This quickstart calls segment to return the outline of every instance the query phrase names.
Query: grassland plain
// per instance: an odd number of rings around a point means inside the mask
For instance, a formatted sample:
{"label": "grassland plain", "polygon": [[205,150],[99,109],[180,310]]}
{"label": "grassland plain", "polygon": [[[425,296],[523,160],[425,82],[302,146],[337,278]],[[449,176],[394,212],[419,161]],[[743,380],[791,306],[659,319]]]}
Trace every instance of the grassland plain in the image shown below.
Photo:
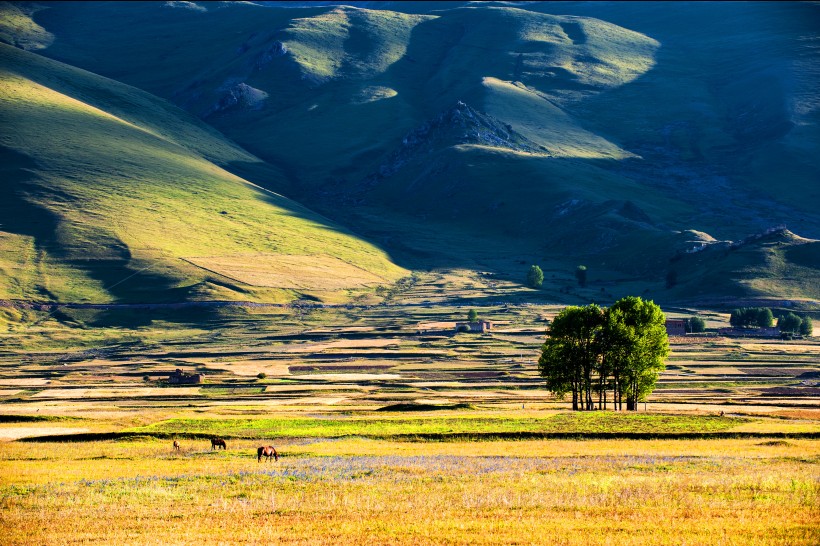
{"label": "grassland plain", "polygon": [[445,444],[318,440],[307,444],[278,445],[285,456],[277,463],[261,465],[255,461],[255,441],[231,442],[229,452],[212,452],[184,440],[182,453],[171,452],[170,442],[144,441],[118,442],[0,444],[0,514],[6,544],[120,543],[153,544],[159,541],[187,544],[207,542],[238,543],[272,540],[287,544],[611,544],[815,544],[817,540],[818,452],[817,442],[704,441],[700,442],[504,442]]}
{"label": "grassland plain", "polygon": [[[76,329],[52,318],[26,330],[3,334],[0,364],[0,514],[5,544],[126,543],[130,544],[275,541],[287,544],[760,544],[815,544],[819,538],[820,424],[816,379],[820,366],[818,341],[673,337],[669,365],[643,411],[630,414],[603,412],[573,413],[543,390],[534,367],[545,323],[560,306],[504,305],[478,307],[481,316],[496,322],[487,335],[418,333],[419,324],[445,326],[471,308],[438,300],[457,287],[464,295],[481,293],[489,279],[466,280],[454,272],[432,282],[409,285],[391,296],[396,304],[434,299],[434,306],[242,309],[226,310],[178,330],[167,327],[159,311],[149,312],[157,321],[130,327]],[[174,367],[205,374],[205,384],[173,387],[162,381]],[[256,463],[256,447],[273,443],[283,456],[277,463]],[[727,324],[727,314],[702,312],[710,329]],[[209,436],[224,436],[228,450],[211,451]],[[73,321],[90,321],[99,310],[74,310]],[[181,452],[172,451],[172,438],[181,443]]]}
{"label": "grassland plain", "polygon": [[685,432],[710,432],[730,429],[746,420],[714,416],[670,415],[623,415],[611,413],[559,414],[543,418],[524,418],[505,415],[494,417],[479,417],[469,414],[445,418],[396,417],[387,419],[379,419],[372,416],[344,420],[336,419],[176,419],[134,429],[133,432],[151,432],[207,434],[245,438],[252,437],[285,438],[290,437],[332,437],[355,436],[375,437],[443,435],[467,435],[485,436],[521,433],[562,433],[583,435],[598,433],[635,433],[642,434]]}

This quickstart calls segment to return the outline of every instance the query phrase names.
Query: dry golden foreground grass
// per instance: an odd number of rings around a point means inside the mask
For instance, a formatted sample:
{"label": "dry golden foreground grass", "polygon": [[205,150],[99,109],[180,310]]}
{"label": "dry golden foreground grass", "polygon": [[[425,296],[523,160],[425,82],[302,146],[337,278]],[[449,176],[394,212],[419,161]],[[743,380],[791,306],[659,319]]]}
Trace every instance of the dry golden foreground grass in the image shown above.
{"label": "dry golden foreground grass", "polygon": [[179,544],[276,542],[287,544],[469,544],[816,544],[820,538],[818,526],[818,442],[809,440],[599,441],[532,441],[469,443],[408,443],[349,439],[338,441],[297,442],[279,446],[285,456],[277,463],[256,463],[253,441],[229,442],[228,452],[209,452],[206,440],[183,440],[183,452],[172,454],[170,441],[96,442],[69,444],[0,443],[0,515],[5,544],[155,544],[159,542]]}

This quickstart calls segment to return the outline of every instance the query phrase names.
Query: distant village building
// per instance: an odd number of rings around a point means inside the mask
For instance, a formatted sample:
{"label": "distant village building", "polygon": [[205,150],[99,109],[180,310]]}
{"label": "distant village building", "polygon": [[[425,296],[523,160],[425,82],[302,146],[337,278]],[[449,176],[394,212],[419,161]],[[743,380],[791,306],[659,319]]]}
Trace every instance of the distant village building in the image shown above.
{"label": "distant village building", "polygon": [[465,332],[484,333],[492,328],[492,323],[489,321],[482,321],[470,322],[455,322],[455,332]]}
{"label": "distant village building", "polygon": [[204,378],[203,374],[193,374],[184,372],[180,369],[176,369],[173,373],[169,375],[168,380],[169,384],[200,384],[204,382]]}
{"label": "distant village building", "polygon": [[776,327],[748,328],[738,328],[730,327],[728,328],[722,328],[718,329],[718,334],[727,337],[746,337],[769,338],[779,338],[781,335],[780,329]]}
{"label": "distant village building", "polygon": [[492,329],[492,322],[484,320],[473,322],[466,321],[460,322],[433,322],[419,323],[417,327],[417,334],[421,335],[425,334],[444,335],[449,335],[461,332],[484,333]]}
{"label": "distant village building", "polygon": [[686,335],[686,319],[667,319],[665,322],[666,331],[669,336],[681,336]]}

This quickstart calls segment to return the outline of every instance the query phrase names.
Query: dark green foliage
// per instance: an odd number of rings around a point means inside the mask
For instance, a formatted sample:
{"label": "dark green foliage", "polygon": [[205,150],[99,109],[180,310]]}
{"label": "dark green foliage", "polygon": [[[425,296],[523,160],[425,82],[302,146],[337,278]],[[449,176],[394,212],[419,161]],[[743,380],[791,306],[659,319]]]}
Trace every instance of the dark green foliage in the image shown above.
{"label": "dark green foliage", "polygon": [[607,391],[612,390],[615,409],[623,409],[623,399],[626,398],[627,409],[636,411],[638,401],[643,400],[652,390],[659,374],[664,368],[664,360],[669,352],[664,315],[655,303],[636,297],[628,297],[620,300],[607,310],[593,304],[582,307],[567,307],[559,313],[550,326],[539,362],[539,371],[546,381],[548,390],[560,397],[572,392],[572,405],[574,410],[595,410],[594,393],[598,396],[597,408],[605,409],[607,404]]}
{"label": "dark green foliage", "polygon": [[795,334],[800,332],[803,321],[797,314],[791,312],[780,317],[777,324],[781,332],[787,332]]}
{"label": "dark green foliage", "polygon": [[759,308],[757,311],[757,324],[759,327],[768,328],[773,326],[774,322],[774,318],[771,309],[767,308]]}
{"label": "dark green foliage", "polygon": [[667,273],[666,278],[666,288],[671,288],[677,285],[677,272],[673,270],[671,270]]}
{"label": "dark green foliage", "polygon": [[701,333],[705,331],[705,321],[699,317],[695,316],[687,319],[686,322],[686,331],[689,333]]}
{"label": "dark green foliage", "polygon": [[470,309],[467,317],[469,322],[477,322],[479,318],[478,312],[474,309]]}
{"label": "dark green foliage", "polygon": [[257,378],[260,379],[265,379],[267,377],[266,374],[267,373],[261,372],[257,374]]}
{"label": "dark green foliage", "polygon": [[773,326],[773,315],[770,308],[739,308],[732,311],[730,317],[730,324],[734,327],[739,328],[762,327],[769,327]]}
{"label": "dark green foliage", "polygon": [[[540,374],[546,378],[548,390],[560,397],[572,391],[572,405],[574,410],[582,409],[591,404],[591,380],[594,366],[598,360],[597,349],[595,345],[595,339],[603,324],[603,310],[593,303],[584,307],[569,307],[562,310],[555,318],[550,326],[547,339],[542,348],[542,354],[539,360]],[[587,400],[583,400],[586,394]]]}
{"label": "dark green foliage", "polygon": [[527,285],[533,288],[539,288],[543,285],[544,275],[542,269],[537,265],[532,265],[528,272],[527,277]]}
{"label": "dark green foliage", "polygon": [[587,268],[583,265],[579,265],[575,271],[575,275],[578,282],[581,287],[585,287],[587,283]]}
{"label": "dark green foliage", "polygon": [[813,336],[813,324],[812,319],[808,316],[804,316],[799,330],[799,333],[804,336]]}

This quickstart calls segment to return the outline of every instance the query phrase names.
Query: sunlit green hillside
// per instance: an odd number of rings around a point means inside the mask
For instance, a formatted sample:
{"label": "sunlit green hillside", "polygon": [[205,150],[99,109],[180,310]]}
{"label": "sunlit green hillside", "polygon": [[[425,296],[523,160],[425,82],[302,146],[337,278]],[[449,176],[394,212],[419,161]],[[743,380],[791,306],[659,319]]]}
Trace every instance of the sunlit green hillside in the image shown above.
{"label": "sunlit green hillside", "polygon": [[725,304],[741,301],[751,304],[759,302],[779,307],[784,301],[813,308],[820,297],[820,285],[817,281],[817,265],[820,261],[820,241],[802,238],[786,230],[776,230],[771,233],[752,236],[745,240],[732,243],[718,243],[708,244],[700,251],[701,245],[691,245],[689,251],[679,254],[669,265],[670,270],[675,272],[675,286],[670,289],[667,298],[687,298],[692,302],[705,301],[713,303],[723,300]]}
{"label": "sunlit green hillside", "polygon": [[403,273],[383,252],[365,243],[341,227],[287,199],[231,174],[218,165],[242,164],[259,175],[278,176],[274,171],[189,115],[162,100],[125,85],[0,44],[0,126],[2,130],[2,204],[0,242],[0,298],[69,301],[156,301],[182,299],[282,299],[296,291],[319,292],[391,282]]}

